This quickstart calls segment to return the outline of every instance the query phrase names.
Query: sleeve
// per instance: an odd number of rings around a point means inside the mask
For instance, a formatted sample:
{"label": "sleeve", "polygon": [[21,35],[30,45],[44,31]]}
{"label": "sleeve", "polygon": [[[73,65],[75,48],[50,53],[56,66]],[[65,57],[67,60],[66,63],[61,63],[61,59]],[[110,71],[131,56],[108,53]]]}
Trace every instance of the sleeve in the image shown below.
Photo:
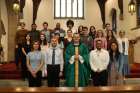
{"label": "sleeve", "polygon": [[29,60],[30,57],[30,51],[26,56]]}
{"label": "sleeve", "polygon": [[92,55],[92,50],[90,53],[90,59],[89,59],[91,70],[96,72],[97,70],[96,66],[93,64],[94,60],[93,56]]}
{"label": "sleeve", "polygon": [[69,63],[72,64],[74,63],[74,55],[70,58]]}
{"label": "sleeve", "polygon": [[[70,45],[66,48],[65,55],[65,66],[66,66],[70,64],[70,59],[72,62],[73,60],[72,55],[73,57],[72,52],[73,47]],[[72,60],[71,59],[72,57]]]}
{"label": "sleeve", "polygon": [[44,62],[47,69],[48,56],[48,49],[45,54],[45,61]]}
{"label": "sleeve", "polygon": [[127,51],[129,51],[129,42],[128,38],[126,38],[126,42],[127,46],[126,45],[127,49],[126,47]]}
{"label": "sleeve", "polygon": [[63,52],[60,48],[61,53],[60,51],[60,63],[61,61],[60,67],[60,71],[63,71],[64,64],[63,53]]}
{"label": "sleeve", "polygon": [[96,39],[94,39],[93,43],[95,44],[93,45],[95,50],[96,48]]}
{"label": "sleeve", "polygon": [[104,68],[103,71],[105,68],[106,70],[109,64],[110,57],[108,51],[106,51],[105,60],[104,64]]}
{"label": "sleeve", "polygon": [[41,61],[44,62],[45,62],[45,54],[41,52]]}
{"label": "sleeve", "polygon": [[80,64],[84,63],[84,60],[82,56],[80,54],[79,56],[79,61],[82,63]]}
{"label": "sleeve", "polygon": [[44,59],[43,57],[44,63],[44,67],[45,71],[44,69],[46,75],[47,72],[46,70],[47,68],[47,64],[46,66],[47,62],[47,59],[46,61],[47,55],[47,50],[44,54]]}
{"label": "sleeve", "polygon": [[18,30],[16,33],[15,40],[16,45],[18,42],[19,35],[18,34]]}
{"label": "sleeve", "polygon": [[71,44],[66,48],[65,55],[65,74],[66,78],[70,76],[71,70],[72,68],[73,70],[74,64],[70,64],[70,62],[69,62],[73,54],[73,51],[72,50],[74,49],[72,45]]}
{"label": "sleeve", "polygon": [[104,40],[104,48],[107,49],[107,41],[105,37]]}

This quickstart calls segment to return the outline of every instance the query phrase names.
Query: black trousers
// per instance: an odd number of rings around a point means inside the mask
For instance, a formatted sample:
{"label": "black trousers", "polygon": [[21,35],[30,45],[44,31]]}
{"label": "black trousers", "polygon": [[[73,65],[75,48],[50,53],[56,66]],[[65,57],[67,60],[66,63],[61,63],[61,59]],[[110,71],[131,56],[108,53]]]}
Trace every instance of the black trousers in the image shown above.
{"label": "black trousers", "polygon": [[37,72],[36,77],[36,78],[33,77],[31,73],[31,72],[28,71],[28,77],[29,87],[40,87],[42,84],[41,79],[42,81],[42,72],[40,71]]}
{"label": "black trousers", "polygon": [[21,64],[21,71],[22,79],[28,78],[27,77],[27,71],[26,60],[26,56],[23,55],[22,57]]}
{"label": "black trousers", "polygon": [[19,61],[21,61],[22,53],[21,47],[20,44],[18,48],[15,48],[15,62],[18,69],[19,67]]}
{"label": "black trousers", "polygon": [[60,69],[60,65],[47,65],[47,72],[48,76],[47,74],[48,82],[48,87],[59,87],[59,82],[60,78],[59,77]]}
{"label": "black trousers", "polygon": [[97,73],[99,72],[92,72],[92,77],[94,87],[95,86],[106,86],[107,84],[108,78],[108,74],[107,70],[104,70],[104,71]]}

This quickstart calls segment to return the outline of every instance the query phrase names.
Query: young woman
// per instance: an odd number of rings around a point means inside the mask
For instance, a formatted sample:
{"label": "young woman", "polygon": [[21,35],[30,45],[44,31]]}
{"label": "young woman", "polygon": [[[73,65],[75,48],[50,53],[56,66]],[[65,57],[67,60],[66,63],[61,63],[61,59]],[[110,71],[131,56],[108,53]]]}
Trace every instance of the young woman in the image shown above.
{"label": "young woman", "polygon": [[94,49],[96,49],[96,40],[100,39],[102,42],[102,48],[107,49],[107,41],[105,37],[104,38],[104,34],[102,30],[97,30],[96,37],[94,40]]}
{"label": "young woman", "polygon": [[128,61],[128,53],[129,43],[128,38],[125,37],[125,32],[124,31],[120,31],[119,34],[119,38],[117,38],[118,43],[119,47],[119,50],[121,54],[122,58],[123,66],[122,67],[123,69],[122,70],[123,76],[125,76],[129,74],[129,69],[130,71]]}
{"label": "young woman", "polygon": [[116,39],[114,35],[112,30],[108,30],[106,39],[107,41],[107,50],[111,49],[110,48],[110,45],[112,41],[116,41]]}
{"label": "young woman", "polygon": [[108,68],[109,66],[108,70],[109,72],[108,81],[108,85],[116,85],[121,84],[123,79],[122,78],[122,72],[121,74],[122,68],[121,69],[122,64],[121,59],[121,55],[118,48],[118,43],[115,41],[114,41],[110,43],[110,53],[109,51],[110,58],[110,62]]}
{"label": "young woman", "polygon": [[81,37],[83,34],[83,25],[80,25],[78,28],[78,32],[80,35]]}
{"label": "young woman", "polygon": [[24,44],[22,46],[22,61],[21,65],[22,73],[22,78],[24,81],[26,77],[27,79],[27,71],[26,60],[26,56],[31,50],[31,39],[29,34],[27,34],[25,38],[26,38],[26,42],[24,42]]}
{"label": "young woman", "polygon": [[66,49],[68,45],[72,42],[72,39],[73,35],[72,30],[67,30],[67,36],[64,40],[64,48]]}
{"label": "young woman", "polygon": [[[40,43],[41,51],[44,57],[44,59],[46,59],[46,52],[49,46],[48,47],[48,43],[46,39],[45,34],[40,34]],[[43,65],[42,72],[42,76],[43,78],[47,77],[47,74],[46,65]],[[47,63],[45,61],[43,62]]]}
{"label": "young woman", "polygon": [[40,46],[39,41],[34,41],[32,47],[32,51],[27,54],[27,61],[28,75],[29,87],[40,87],[41,86],[42,72],[42,67],[44,63],[43,60],[44,62],[44,58],[40,50]]}
{"label": "young woman", "polygon": [[89,36],[92,37],[93,41],[95,38],[96,32],[96,28],[94,26],[90,26],[89,32]]}
{"label": "young woman", "polygon": [[58,46],[61,50],[62,48],[62,52],[64,48],[64,44],[62,40],[61,42],[60,33],[55,33],[55,36],[53,37],[56,37],[58,41]]}

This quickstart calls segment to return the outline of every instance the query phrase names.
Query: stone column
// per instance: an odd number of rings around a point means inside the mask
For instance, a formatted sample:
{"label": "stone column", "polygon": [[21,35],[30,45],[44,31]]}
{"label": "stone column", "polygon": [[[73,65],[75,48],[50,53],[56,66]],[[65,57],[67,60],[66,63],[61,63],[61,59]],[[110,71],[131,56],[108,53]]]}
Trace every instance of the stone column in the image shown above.
{"label": "stone column", "polygon": [[15,55],[14,57],[15,53],[15,36],[17,29],[17,22],[18,24],[17,20],[17,16],[14,12],[12,6],[13,6],[13,2],[16,0],[6,0],[6,4],[8,13],[8,61],[14,61]]}
{"label": "stone column", "polygon": [[[0,21],[1,19],[1,0],[0,1]],[[1,28],[1,23],[0,26]]]}

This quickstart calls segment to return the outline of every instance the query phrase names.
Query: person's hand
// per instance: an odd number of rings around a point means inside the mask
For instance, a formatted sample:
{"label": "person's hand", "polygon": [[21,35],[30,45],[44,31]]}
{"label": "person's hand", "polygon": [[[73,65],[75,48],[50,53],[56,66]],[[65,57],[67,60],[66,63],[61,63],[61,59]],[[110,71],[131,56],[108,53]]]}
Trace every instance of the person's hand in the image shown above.
{"label": "person's hand", "polygon": [[98,74],[100,71],[98,68],[97,70]]}
{"label": "person's hand", "polygon": [[18,48],[18,45],[16,45],[16,48]]}
{"label": "person's hand", "polygon": [[36,77],[36,71],[32,71],[31,73],[34,78]]}
{"label": "person's hand", "polygon": [[74,56],[76,61],[80,60],[79,59],[79,55],[76,55]]}
{"label": "person's hand", "polygon": [[47,71],[46,69],[44,73],[45,77],[47,77]]}
{"label": "person's hand", "polygon": [[59,77],[62,77],[63,75],[62,71],[59,72]]}

